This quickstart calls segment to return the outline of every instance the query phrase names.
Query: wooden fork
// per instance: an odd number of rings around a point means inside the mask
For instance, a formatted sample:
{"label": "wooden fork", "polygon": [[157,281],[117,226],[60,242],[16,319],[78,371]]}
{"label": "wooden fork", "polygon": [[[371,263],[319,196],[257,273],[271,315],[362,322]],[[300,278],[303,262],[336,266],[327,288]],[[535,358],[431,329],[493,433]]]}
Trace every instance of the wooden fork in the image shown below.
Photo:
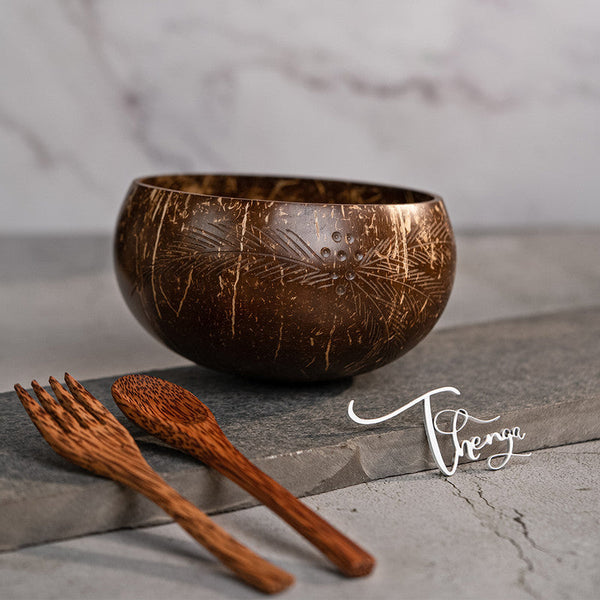
{"label": "wooden fork", "polygon": [[161,507],[193,537],[245,582],[265,593],[281,592],[295,581],[291,575],[270,563],[241,544],[167,484],[146,462],[132,437],[110,412],[79,383],[66,373],[65,380],[70,392],[51,376],[49,381],[57,401],[34,380],[32,386],[39,403],[32,398],[20,384],[14,386],[20,400],[33,422],[49,445],[60,455],[83,468],[126,485],[141,493]]}

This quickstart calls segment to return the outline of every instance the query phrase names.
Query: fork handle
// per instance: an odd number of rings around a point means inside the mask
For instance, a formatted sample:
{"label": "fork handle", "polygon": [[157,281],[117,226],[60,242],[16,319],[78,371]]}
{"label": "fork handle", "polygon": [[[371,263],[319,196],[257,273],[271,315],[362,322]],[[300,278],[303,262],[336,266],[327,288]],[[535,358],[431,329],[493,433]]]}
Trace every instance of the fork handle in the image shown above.
{"label": "fork handle", "polygon": [[184,498],[170,486],[157,474],[151,468],[138,471],[133,479],[129,474],[128,480],[123,482],[144,495],[159,506],[195,539],[244,581],[264,593],[277,593],[290,586],[294,581],[293,576],[272,564],[243,545],[225,531],[204,513]]}
{"label": "fork handle", "polygon": [[[323,553],[347,577],[358,577],[368,575],[375,565],[375,560],[372,556],[318,515],[281,485],[258,468],[231,444],[227,443],[227,449],[212,456],[209,465],[236,483],[277,514]],[[208,457],[204,454],[196,456],[206,463]]]}

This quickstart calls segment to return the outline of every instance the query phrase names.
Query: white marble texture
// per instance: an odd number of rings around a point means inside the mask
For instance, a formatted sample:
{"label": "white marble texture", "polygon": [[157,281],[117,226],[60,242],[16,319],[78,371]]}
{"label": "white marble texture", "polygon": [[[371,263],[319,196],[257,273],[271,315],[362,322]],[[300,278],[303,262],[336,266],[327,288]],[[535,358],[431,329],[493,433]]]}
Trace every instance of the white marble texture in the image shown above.
{"label": "white marble texture", "polygon": [[151,2],[139,0],[0,0],[0,42],[0,231],[110,231],[129,181],[140,174],[187,170],[261,172],[315,175],[379,181],[439,191],[445,198],[454,223],[458,228],[600,224],[598,159],[600,155],[600,4],[591,0],[446,0],[437,2],[240,0]]}

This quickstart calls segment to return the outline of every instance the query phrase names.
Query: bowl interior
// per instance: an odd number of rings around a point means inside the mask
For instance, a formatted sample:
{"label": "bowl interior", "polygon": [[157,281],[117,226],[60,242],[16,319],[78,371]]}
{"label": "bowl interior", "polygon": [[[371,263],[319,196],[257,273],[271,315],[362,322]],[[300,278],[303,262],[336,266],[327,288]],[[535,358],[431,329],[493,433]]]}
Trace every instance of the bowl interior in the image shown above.
{"label": "bowl interior", "polygon": [[137,180],[138,185],[167,190],[201,195],[281,202],[294,202],[328,204],[409,204],[429,202],[438,199],[435,195],[425,192],[401,188],[364,183],[302,178],[237,175],[214,175],[167,175],[148,177]]}

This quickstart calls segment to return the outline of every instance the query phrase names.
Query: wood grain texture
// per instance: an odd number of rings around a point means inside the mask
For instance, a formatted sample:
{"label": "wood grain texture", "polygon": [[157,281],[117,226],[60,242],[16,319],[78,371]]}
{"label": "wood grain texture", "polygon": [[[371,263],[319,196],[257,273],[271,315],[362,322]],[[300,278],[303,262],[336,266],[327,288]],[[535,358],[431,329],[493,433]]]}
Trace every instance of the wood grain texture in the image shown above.
{"label": "wood grain texture", "polygon": [[50,377],[50,384],[56,396],[57,401],[36,382],[31,382],[39,404],[19,384],[15,385],[15,390],[25,409],[44,438],[57,453],[72,462],[99,475],[113,479],[138,491],[157,504],[175,520],[194,538],[244,581],[262,592],[273,593],[280,592],[294,582],[293,577],[246,548],[215,523],[210,518],[180,495],[153,471],[141,454],[137,445],[129,433],[116,420],[111,413],[75,380],[66,373],[65,377],[70,393],[55,379]]}
{"label": "wood grain texture", "polygon": [[411,349],[430,331],[444,309],[452,287],[455,267],[455,246],[451,226],[441,197],[405,189],[337,181],[259,177],[199,175],[145,178],[132,183],[119,218],[115,240],[116,273],[126,302],[141,323],[173,350],[202,365],[216,369],[271,379],[310,381],[339,378],[372,370],[389,362]]}
{"label": "wood grain texture", "polygon": [[226,438],[209,409],[195,396],[183,388],[158,378],[142,375],[130,375],[117,379],[111,390],[116,403],[129,418],[155,436],[211,466],[242,487],[281,517],[321,551],[345,575],[351,577],[365,576],[371,572],[375,564],[374,558],[301,502],[292,494],[246,459]]}

